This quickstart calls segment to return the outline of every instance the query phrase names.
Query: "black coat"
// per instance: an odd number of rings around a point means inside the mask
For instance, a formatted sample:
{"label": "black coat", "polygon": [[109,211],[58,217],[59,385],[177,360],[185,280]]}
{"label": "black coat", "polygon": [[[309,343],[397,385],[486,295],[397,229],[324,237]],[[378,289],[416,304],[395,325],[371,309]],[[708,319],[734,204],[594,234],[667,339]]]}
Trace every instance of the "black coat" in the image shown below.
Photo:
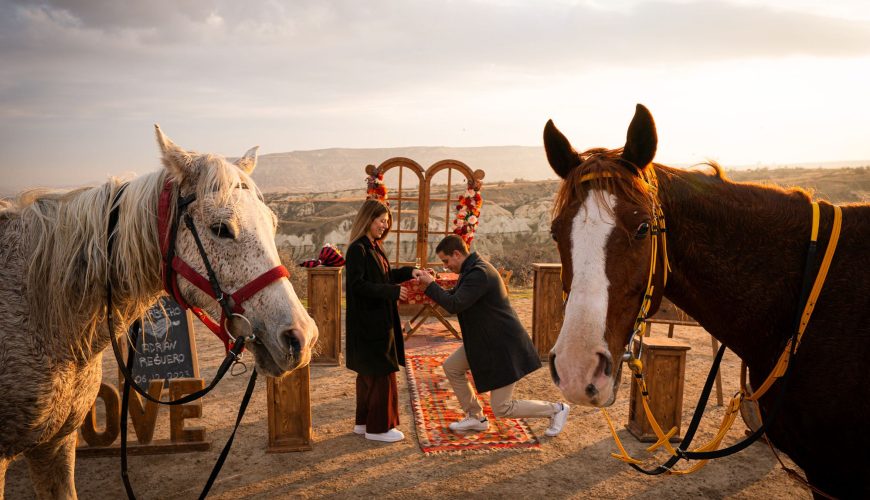
{"label": "black coat", "polygon": [[475,253],[471,253],[463,263],[456,287],[446,291],[433,282],[426,288],[425,293],[448,312],[457,314],[462,333],[464,348],[477,391],[485,392],[509,385],[541,367],[541,362],[529,336],[509,302],[506,288],[495,268]]}
{"label": "black coat", "polygon": [[[387,259],[380,248],[374,246],[365,234],[350,245],[345,255],[346,263],[346,364],[348,368],[362,375],[387,375],[398,370],[405,363],[403,337],[397,305],[401,282],[411,279],[412,266],[391,270]],[[386,274],[376,253],[381,255],[388,270]]]}

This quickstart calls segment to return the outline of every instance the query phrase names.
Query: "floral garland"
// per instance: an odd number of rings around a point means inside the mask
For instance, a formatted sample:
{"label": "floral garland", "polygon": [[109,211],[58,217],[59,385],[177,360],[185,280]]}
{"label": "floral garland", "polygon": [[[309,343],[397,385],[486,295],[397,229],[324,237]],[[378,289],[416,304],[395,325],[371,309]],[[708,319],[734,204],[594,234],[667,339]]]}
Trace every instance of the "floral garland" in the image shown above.
{"label": "floral garland", "polygon": [[479,224],[480,210],[483,203],[480,193],[481,185],[481,181],[476,179],[468,180],[468,187],[465,193],[461,194],[458,199],[458,204],[456,205],[457,215],[453,221],[454,225],[453,232],[461,237],[465,243],[469,246],[474,238],[477,225]]}
{"label": "floral garland", "polygon": [[387,188],[383,180],[384,174],[378,169],[374,169],[372,174],[367,177],[366,180],[367,188],[366,199],[373,199],[381,202],[388,206],[390,205],[387,199]]}

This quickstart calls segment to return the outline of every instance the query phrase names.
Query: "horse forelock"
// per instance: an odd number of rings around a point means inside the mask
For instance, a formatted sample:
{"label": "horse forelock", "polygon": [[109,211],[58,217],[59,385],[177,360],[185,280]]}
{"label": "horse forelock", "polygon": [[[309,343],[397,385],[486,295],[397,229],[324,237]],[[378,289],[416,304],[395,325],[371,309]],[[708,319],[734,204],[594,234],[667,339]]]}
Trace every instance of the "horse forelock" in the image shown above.
{"label": "horse forelock", "polygon": [[612,193],[635,204],[643,206],[651,206],[655,195],[640,175],[649,176],[652,164],[634,173],[629,169],[634,167],[627,164],[621,157],[622,149],[609,150],[597,148],[588,150],[580,154],[581,163],[571,171],[561,184],[554,200],[553,213],[554,218],[565,211],[567,207],[577,202],[582,202],[590,191],[596,193],[598,204],[607,211],[609,215],[613,215],[613,207],[606,193]]}
{"label": "horse forelock", "polygon": [[212,154],[200,154],[193,159],[194,169],[196,173],[195,184],[192,189],[196,194],[197,199],[202,200],[210,199],[217,205],[225,206],[237,204],[242,192],[238,188],[245,187],[254,191],[262,201],[262,195],[250,176],[221,156]]}

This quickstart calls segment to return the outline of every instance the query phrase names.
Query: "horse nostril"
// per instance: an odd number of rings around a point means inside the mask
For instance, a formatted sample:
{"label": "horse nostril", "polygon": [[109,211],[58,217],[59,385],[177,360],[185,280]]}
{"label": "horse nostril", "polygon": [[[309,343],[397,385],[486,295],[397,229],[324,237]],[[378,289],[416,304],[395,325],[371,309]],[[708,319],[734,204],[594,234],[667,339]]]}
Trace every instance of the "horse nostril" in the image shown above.
{"label": "horse nostril", "polygon": [[610,377],[612,373],[613,367],[613,362],[610,356],[601,353],[597,353],[600,358],[600,361],[604,363],[603,372],[605,376]]}
{"label": "horse nostril", "polygon": [[551,352],[549,355],[549,366],[551,377],[555,384],[558,386],[560,382],[560,379],[556,369],[555,362],[555,354]]}
{"label": "horse nostril", "polygon": [[594,397],[598,394],[598,390],[595,385],[590,383],[586,388],[586,393],[590,398]]}
{"label": "horse nostril", "polygon": [[282,332],[281,337],[281,341],[285,348],[295,356],[301,352],[302,348],[302,344],[300,338],[301,336],[297,330],[293,329],[289,329]]}
{"label": "horse nostril", "polygon": [[609,356],[604,353],[599,353],[596,354],[598,358],[598,362],[594,373],[594,377],[597,378],[603,375],[609,377],[610,377],[612,372],[613,364]]}

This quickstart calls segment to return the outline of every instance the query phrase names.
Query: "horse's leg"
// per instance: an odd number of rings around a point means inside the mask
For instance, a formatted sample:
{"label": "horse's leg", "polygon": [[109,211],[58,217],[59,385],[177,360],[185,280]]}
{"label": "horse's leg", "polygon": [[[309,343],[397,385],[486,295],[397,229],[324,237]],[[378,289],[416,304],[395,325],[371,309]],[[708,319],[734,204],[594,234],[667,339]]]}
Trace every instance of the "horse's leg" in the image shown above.
{"label": "horse's leg", "polygon": [[77,499],[74,482],[76,433],[73,432],[57,441],[40,445],[26,453],[32,482],[38,498],[43,499]]}

